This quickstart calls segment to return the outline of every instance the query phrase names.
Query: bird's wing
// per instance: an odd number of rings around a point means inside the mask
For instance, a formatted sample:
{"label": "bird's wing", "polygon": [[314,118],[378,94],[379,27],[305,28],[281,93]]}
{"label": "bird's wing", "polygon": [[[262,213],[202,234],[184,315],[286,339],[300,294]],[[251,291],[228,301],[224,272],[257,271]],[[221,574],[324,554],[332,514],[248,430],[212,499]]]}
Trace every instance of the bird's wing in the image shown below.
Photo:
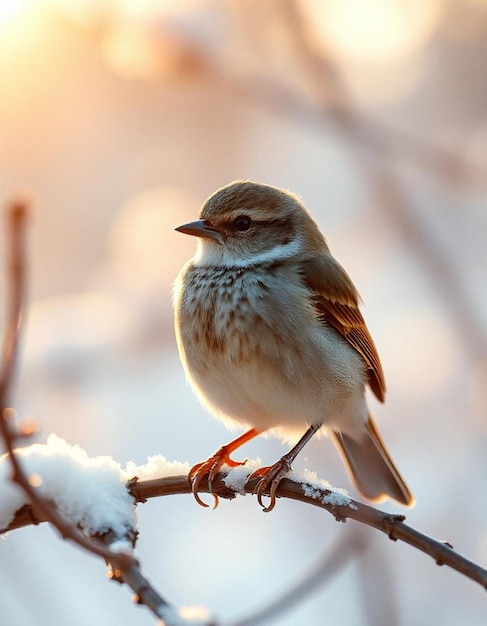
{"label": "bird's wing", "polygon": [[378,353],[359,308],[359,297],[356,289],[346,272],[330,254],[325,254],[305,261],[302,266],[303,276],[306,283],[313,292],[315,305],[319,318],[337,330],[363,358],[367,366],[368,383],[378,400],[383,403],[386,389],[385,380]]}

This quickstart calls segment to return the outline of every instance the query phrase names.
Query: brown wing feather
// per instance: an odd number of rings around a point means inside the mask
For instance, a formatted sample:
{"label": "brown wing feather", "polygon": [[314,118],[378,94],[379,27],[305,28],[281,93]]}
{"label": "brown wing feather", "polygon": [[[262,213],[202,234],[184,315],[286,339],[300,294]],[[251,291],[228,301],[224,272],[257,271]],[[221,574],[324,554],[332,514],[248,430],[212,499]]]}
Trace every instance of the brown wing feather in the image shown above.
{"label": "brown wing feather", "polygon": [[313,291],[315,295],[315,304],[319,317],[338,331],[363,358],[367,365],[368,379],[368,384],[378,399],[383,403],[386,389],[385,380],[377,350],[359,308],[359,297],[355,287],[343,268],[339,265],[331,255],[324,255],[307,261],[303,264],[304,278],[307,284]]}

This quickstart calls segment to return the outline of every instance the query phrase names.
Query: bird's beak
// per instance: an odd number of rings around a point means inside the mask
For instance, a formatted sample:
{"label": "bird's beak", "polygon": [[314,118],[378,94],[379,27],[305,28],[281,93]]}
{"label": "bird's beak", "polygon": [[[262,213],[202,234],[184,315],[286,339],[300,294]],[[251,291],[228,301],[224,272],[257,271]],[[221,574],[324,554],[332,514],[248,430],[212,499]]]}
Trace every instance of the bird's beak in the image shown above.
{"label": "bird's beak", "polygon": [[193,222],[185,224],[175,228],[175,230],[182,233],[204,238],[212,239],[222,244],[222,236],[221,232],[215,229],[210,226],[208,220],[198,220]]}

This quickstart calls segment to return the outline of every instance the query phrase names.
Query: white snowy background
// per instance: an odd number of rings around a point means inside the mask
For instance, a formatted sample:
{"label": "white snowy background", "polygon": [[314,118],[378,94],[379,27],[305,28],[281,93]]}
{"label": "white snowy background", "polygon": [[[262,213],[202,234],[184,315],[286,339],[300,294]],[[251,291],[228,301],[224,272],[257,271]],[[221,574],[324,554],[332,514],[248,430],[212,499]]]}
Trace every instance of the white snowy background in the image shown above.
{"label": "white snowy background", "polygon": [[[487,566],[487,451],[486,337],[487,333],[487,177],[487,4],[480,0],[347,0],[300,3],[320,52],[329,54],[367,125],[402,131],[385,158],[360,147],[331,121],[317,124],[309,112],[321,106],[295,46],[286,35],[285,2],[194,0],[2,0],[0,7],[0,201],[4,206],[15,193],[32,193],[36,207],[29,232],[30,304],[14,400],[20,416],[33,416],[40,424],[39,442],[53,432],[93,456],[108,455],[124,466],[129,460],[141,465],[153,454],[192,464],[205,458],[232,436],[204,412],[187,386],[177,356],[172,327],[171,284],[184,261],[192,255],[195,242],[172,228],[195,218],[203,200],[218,187],[241,177],[289,188],[301,196],[321,226],[336,257],[346,267],[362,294],[364,315],[378,347],[389,384],[386,405],[369,402],[392,455],[418,500],[407,523],[434,537],[451,541],[458,551]],[[216,511],[202,510],[189,495],[152,500],[138,508],[140,535],[136,551],[145,573],[165,598],[177,605],[204,605],[224,621],[250,611],[291,584],[319,554],[331,547],[346,529],[321,510],[282,500],[271,514],[263,514],[252,496],[222,503]],[[406,546],[365,528],[368,553],[276,623],[349,626],[484,625],[487,607],[485,592],[476,584]],[[0,543],[0,622],[14,626],[46,624],[143,626],[155,623],[148,611],[133,604],[128,590],[106,580],[104,563],[61,541],[47,524],[13,532]],[[294,467],[309,469],[356,497],[332,444],[324,439],[310,442]],[[364,160],[392,169],[407,205],[402,214],[394,202],[380,204],[362,164]],[[409,136],[442,147],[470,163],[471,177],[436,166],[438,161],[407,149]],[[246,445],[241,454],[270,464],[287,450],[278,441],[262,437]],[[278,83],[294,94],[294,102],[277,87],[269,99],[266,89]]]}

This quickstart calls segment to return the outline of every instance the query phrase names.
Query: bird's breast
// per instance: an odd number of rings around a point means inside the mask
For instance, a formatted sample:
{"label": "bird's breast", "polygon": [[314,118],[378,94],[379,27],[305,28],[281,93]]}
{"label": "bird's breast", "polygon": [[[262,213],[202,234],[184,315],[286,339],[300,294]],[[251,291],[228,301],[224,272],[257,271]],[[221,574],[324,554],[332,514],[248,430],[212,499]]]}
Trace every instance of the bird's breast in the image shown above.
{"label": "bird's breast", "polygon": [[303,283],[297,266],[290,264],[272,264],[247,268],[224,268],[189,264],[178,280],[176,292],[176,330],[180,352],[188,372],[193,377],[218,376],[236,379],[251,372],[256,379],[278,377],[282,385],[293,388],[306,376],[321,382],[328,373],[324,370],[336,371],[337,365],[334,361],[334,352],[339,362],[343,341],[337,339],[335,331],[324,328],[315,311],[310,291]]}
{"label": "bird's breast", "polygon": [[217,414],[223,414],[234,419],[243,419],[262,430],[279,424],[316,423],[327,413],[334,413],[343,394],[348,395],[355,389],[363,389],[364,374],[360,368],[360,358],[334,330],[323,326],[316,314],[309,291],[303,283],[298,270],[292,267],[226,268],[195,266],[189,264],[178,279],[175,292],[176,332],[180,355],[189,378],[203,401]]}
{"label": "bird's breast", "polygon": [[[302,287],[297,283],[293,290],[290,285],[280,281],[275,271],[269,269],[225,268],[194,266],[188,269],[183,277],[180,296],[177,300],[177,321],[182,343],[192,366],[200,368],[212,367],[215,361],[239,364],[258,357],[275,359],[278,346],[291,336],[297,325],[297,319],[289,313],[290,291],[301,291]],[[303,310],[303,293],[293,294]]]}

